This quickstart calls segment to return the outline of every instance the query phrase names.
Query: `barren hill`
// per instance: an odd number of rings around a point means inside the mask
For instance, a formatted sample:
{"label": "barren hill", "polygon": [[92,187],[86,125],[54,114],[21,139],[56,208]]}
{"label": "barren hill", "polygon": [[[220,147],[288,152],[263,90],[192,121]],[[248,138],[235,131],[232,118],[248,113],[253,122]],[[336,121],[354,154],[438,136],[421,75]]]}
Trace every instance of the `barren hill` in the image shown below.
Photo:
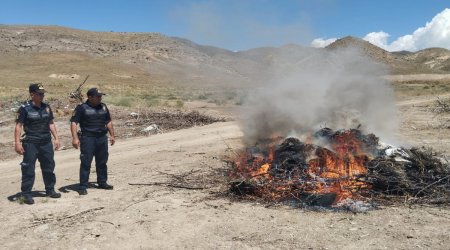
{"label": "barren hill", "polygon": [[379,62],[389,66],[392,74],[406,74],[429,73],[450,73],[450,63],[449,59],[450,51],[446,49],[440,48],[425,49],[415,52],[402,51],[400,52],[389,52],[370,43],[361,39],[349,36],[336,40],[335,42],[327,46],[326,49],[333,50],[349,47],[353,47],[361,49],[368,56]]}
{"label": "barren hill", "polygon": [[440,71],[450,72],[450,51],[446,49],[440,48],[428,48],[411,54],[405,55],[404,59],[408,61],[412,61],[417,63],[428,67],[433,70]]}
{"label": "barren hill", "polygon": [[[169,37],[154,33],[132,33],[92,32],[52,26],[0,26],[0,137],[0,191],[3,198],[0,202],[0,224],[2,249],[24,249],[28,248],[49,249],[138,249],[142,248],[159,249],[230,249],[382,249],[449,249],[450,213],[447,205],[414,206],[416,197],[405,196],[397,205],[385,206],[360,214],[297,209],[294,204],[243,202],[228,198],[227,163],[245,146],[242,129],[237,121],[222,122],[151,135],[141,128],[169,123],[168,117],[151,115],[152,102],[159,101],[166,108],[177,101],[189,103],[192,109],[223,114],[239,107],[237,103],[216,104],[207,99],[216,92],[204,90],[219,83],[220,90],[232,85],[241,87],[226,94],[231,98],[236,98],[247,84],[258,83],[258,79],[266,80],[273,66],[297,69],[313,61],[313,56],[354,45],[379,62],[388,64],[394,73],[439,73],[439,78],[448,72],[448,50],[434,48],[416,52],[388,52],[361,40],[349,37],[339,40],[325,49],[306,48],[296,45],[261,48],[238,52],[197,44],[185,39]],[[57,185],[58,190],[63,193],[61,199],[50,199],[45,196],[42,178],[38,171],[33,192],[36,204],[32,206],[20,205],[20,157],[14,153],[13,133],[15,116],[12,108],[27,94],[25,90],[30,81],[43,81],[48,92],[45,97],[56,111],[67,98],[67,90],[76,87],[87,73],[91,75],[86,86],[98,86],[112,95],[105,96],[105,101],[113,111],[117,142],[110,150],[110,159],[108,163],[109,182],[114,185],[114,190],[101,190],[92,185],[87,196],[78,195],[79,150],[72,149],[68,114],[56,117],[58,132],[65,150],[55,151]],[[411,83],[403,79],[392,84],[400,97],[397,104],[402,122],[399,133],[412,145],[420,147],[437,147],[448,155],[450,151],[450,113],[437,113],[435,102],[437,94],[448,99],[450,95],[450,81],[416,80]],[[176,124],[195,124],[179,115],[174,115]],[[437,186],[448,180],[448,175],[431,184]],[[95,173],[91,173],[91,181],[95,181]]]}
{"label": "barren hill", "polygon": [[[143,71],[154,76],[163,76],[159,79],[172,79],[167,82],[213,83],[217,82],[242,85],[252,81],[256,82],[265,78],[273,65],[292,65],[305,60],[315,51],[325,49],[318,49],[308,48],[296,45],[288,45],[276,48],[272,47],[259,48],[238,52],[234,52],[216,47],[199,45],[186,39],[165,36],[157,33],[137,33],[93,32],[55,26],[14,26],[0,25],[0,52],[3,58],[13,59],[20,57],[30,57],[36,59],[35,55],[46,54],[46,61],[37,60],[34,64],[41,65],[62,54],[81,56],[94,61],[108,65],[113,64],[127,65]],[[366,54],[381,63],[387,64],[391,68],[391,72],[395,74],[424,73],[447,73],[450,67],[449,58],[450,52],[445,49],[428,49],[413,53],[391,53],[360,39],[349,37],[345,37],[328,46],[325,50],[336,50],[350,46],[360,48]],[[95,72],[95,66],[88,69]]]}

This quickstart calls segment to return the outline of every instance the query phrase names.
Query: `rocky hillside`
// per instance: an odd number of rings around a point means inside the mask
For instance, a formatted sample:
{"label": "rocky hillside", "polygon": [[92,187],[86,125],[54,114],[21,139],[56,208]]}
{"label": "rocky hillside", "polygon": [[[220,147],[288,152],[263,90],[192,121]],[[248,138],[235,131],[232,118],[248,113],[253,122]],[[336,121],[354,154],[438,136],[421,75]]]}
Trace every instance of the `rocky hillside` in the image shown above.
{"label": "rocky hillside", "polygon": [[360,49],[368,56],[379,62],[389,66],[393,74],[431,73],[450,73],[450,51],[442,48],[434,48],[426,49],[415,52],[404,51],[396,52],[389,52],[368,42],[358,38],[348,36],[337,40],[333,43],[327,46],[326,49],[331,50],[335,50],[348,47],[355,47]]}
{"label": "rocky hillside", "polygon": [[12,26],[0,25],[0,53],[5,58],[9,58],[46,53],[50,56],[62,53],[79,53],[100,60],[105,60],[109,62],[117,62],[139,67],[152,74],[169,75],[191,81],[205,81],[205,76],[210,82],[219,79],[234,82],[258,81],[260,79],[265,79],[274,65],[278,67],[285,65],[291,67],[305,61],[316,51],[337,50],[347,47],[357,47],[370,57],[379,62],[389,66],[393,74],[428,73],[450,73],[450,51],[445,49],[433,48],[415,52],[399,52],[391,53],[360,39],[347,37],[338,40],[323,49],[308,48],[296,45],[288,45],[277,48],[270,47],[264,48],[257,48],[240,52],[235,52],[210,46],[202,46],[185,39],[169,37],[156,33],[135,33],[93,32],[55,26]]}
{"label": "rocky hillside", "polygon": [[441,71],[450,72],[450,51],[446,49],[440,48],[429,48],[417,52],[404,55],[402,59],[419,64],[436,71]]}

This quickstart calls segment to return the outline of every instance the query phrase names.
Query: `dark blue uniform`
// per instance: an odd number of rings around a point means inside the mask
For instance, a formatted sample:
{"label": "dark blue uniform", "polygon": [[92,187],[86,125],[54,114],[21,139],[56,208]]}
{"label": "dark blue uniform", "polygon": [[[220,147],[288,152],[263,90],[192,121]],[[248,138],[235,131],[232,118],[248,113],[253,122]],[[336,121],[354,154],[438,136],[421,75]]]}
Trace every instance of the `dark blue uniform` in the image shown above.
{"label": "dark blue uniform", "polygon": [[54,172],[55,167],[53,146],[51,140],[50,124],[54,119],[52,111],[49,105],[42,102],[40,107],[34,106],[30,100],[19,108],[18,115],[16,122],[23,124],[24,132],[25,132],[22,139],[22,145],[24,149],[23,160],[21,164],[22,178],[21,190],[23,195],[31,195],[31,191],[35,180],[35,166],[36,160],[39,160],[42,172],[44,182],[47,193],[54,190],[56,179]]}
{"label": "dark blue uniform", "polygon": [[80,144],[80,158],[81,162],[80,167],[80,190],[85,190],[88,186],[89,177],[91,164],[94,156],[95,156],[97,178],[97,182],[99,185],[107,183],[107,163],[109,154],[108,153],[108,141],[107,134],[108,130],[106,126],[111,120],[109,111],[106,105],[102,103],[94,107],[89,104],[89,102],[86,102],[77,106],[70,121],[79,124],[81,130],[79,134]]}

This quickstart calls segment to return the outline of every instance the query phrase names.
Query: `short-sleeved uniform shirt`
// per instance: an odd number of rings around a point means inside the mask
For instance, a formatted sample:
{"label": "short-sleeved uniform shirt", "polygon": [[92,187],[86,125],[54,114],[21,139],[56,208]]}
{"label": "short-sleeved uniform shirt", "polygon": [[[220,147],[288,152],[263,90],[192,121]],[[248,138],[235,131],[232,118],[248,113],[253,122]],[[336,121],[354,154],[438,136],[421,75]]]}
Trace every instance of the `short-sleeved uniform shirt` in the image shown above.
{"label": "short-sleeved uniform shirt", "polygon": [[101,136],[105,135],[108,131],[106,127],[107,123],[111,121],[110,113],[107,107],[104,103],[100,103],[100,104],[96,106],[92,106],[87,100],[85,103],[78,105],[75,109],[70,121],[80,124],[81,134],[84,136]]}
{"label": "short-sleeved uniform shirt", "polygon": [[49,105],[45,103],[41,103],[41,107],[35,106],[30,100],[19,107],[17,119],[16,122],[23,124],[24,131],[23,142],[40,143],[45,143],[51,141],[50,123],[53,121],[54,117],[51,109]]}

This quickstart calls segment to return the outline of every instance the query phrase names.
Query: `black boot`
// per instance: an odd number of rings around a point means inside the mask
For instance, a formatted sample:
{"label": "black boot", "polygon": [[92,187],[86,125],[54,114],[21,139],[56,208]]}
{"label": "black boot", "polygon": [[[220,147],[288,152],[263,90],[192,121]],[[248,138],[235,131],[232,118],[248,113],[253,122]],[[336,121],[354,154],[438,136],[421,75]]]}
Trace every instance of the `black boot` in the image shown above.
{"label": "black boot", "polygon": [[55,190],[50,190],[52,191],[46,191],[46,196],[52,198],[60,198],[61,196],[61,194],[56,192]]}
{"label": "black boot", "polygon": [[30,205],[34,204],[34,200],[31,195],[23,195],[21,198],[23,199],[23,203]]}
{"label": "black boot", "polygon": [[112,190],[113,188],[113,186],[106,183],[100,183],[102,184],[98,184],[98,188],[101,189]]}
{"label": "black boot", "polygon": [[78,191],[79,195],[87,195],[88,193],[86,189],[79,189]]}

